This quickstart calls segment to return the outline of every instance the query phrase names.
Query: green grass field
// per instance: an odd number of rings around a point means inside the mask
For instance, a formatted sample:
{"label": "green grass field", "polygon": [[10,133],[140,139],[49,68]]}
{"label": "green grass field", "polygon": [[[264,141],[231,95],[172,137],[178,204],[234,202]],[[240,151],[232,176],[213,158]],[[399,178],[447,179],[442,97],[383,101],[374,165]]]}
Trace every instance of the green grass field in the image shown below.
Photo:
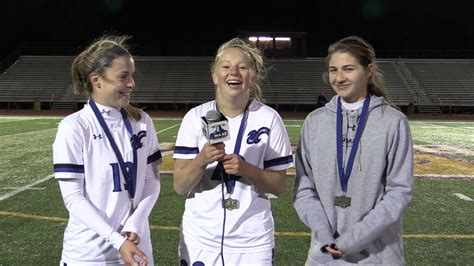
{"label": "green grass field", "polygon": [[[68,218],[68,214],[63,204],[57,183],[52,176],[52,147],[58,123],[63,117],[14,117],[0,116],[0,170],[0,226],[3,238],[0,244],[0,265],[58,265],[62,246],[62,235]],[[457,179],[449,178],[423,179],[416,178],[414,199],[404,218],[405,257],[409,265],[472,265],[474,261],[474,228],[472,221],[474,214],[474,201],[464,200],[455,194],[461,194],[474,199],[474,179],[470,178]],[[184,197],[176,194],[172,188],[172,176],[162,174],[162,188],[160,196],[150,217],[155,257],[157,265],[178,265],[177,252],[180,219],[184,208]],[[299,220],[291,204],[291,188],[293,179],[289,177],[287,192],[280,198],[271,200],[276,226],[276,257],[275,261],[277,265],[304,265],[310,240],[309,230]],[[474,157],[474,122],[450,121],[410,121],[415,145],[450,147],[467,152],[461,153],[459,160],[470,163]],[[180,122],[180,118],[154,119],[157,132],[161,143],[174,143]],[[301,120],[284,120],[293,144],[297,144]]]}

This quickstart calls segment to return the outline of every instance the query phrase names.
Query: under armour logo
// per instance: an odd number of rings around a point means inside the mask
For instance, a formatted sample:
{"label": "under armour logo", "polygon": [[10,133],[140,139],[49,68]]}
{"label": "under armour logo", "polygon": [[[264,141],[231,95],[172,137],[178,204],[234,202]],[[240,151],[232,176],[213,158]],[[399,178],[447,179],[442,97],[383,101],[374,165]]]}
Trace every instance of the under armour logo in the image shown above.
{"label": "under armour logo", "polygon": [[93,138],[96,139],[102,139],[102,135],[100,134],[97,135],[93,134]]}
{"label": "under armour logo", "polygon": [[351,131],[355,131],[356,129],[356,125],[355,124],[351,126],[349,126],[347,127],[353,130]]}
{"label": "under armour logo", "polygon": [[108,110],[102,109],[101,113],[104,114],[102,113],[106,113],[108,116],[110,114],[110,110]]}

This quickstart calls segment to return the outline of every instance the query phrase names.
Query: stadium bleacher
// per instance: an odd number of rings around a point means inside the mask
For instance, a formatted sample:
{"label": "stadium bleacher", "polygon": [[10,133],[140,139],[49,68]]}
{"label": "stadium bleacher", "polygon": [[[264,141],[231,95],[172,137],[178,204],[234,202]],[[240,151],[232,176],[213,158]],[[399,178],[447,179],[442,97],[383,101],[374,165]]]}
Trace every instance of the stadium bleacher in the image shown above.
{"label": "stadium bleacher", "polygon": [[458,59],[454,60],[446,59],[441,60],[427,59],[406,59],[405,63],[408,68],[424,90],[429,98],[435,103],[442,106],[470,106],[474,105],[474,73],[472,70],[474,67],[474,60],[466,60]]}
{"label": "stadium bleacher", "polygon": [[65,92],[70,84],[70,68],[72,61],[72,57],[54,56],[22,56],[5,71],[0,75],[0,101],[5,102],[31,102],[35,101],[50,102],[57,101]]}
{"label": "stadium bleacher", "polygon": [[[400,106],[416,105],[423,106],[433,106],[439,110],[439,106],[474,106],[474,76],[473,72],[474,60],[426,59],[380,59],[378,63],[389,89],[389,100]],[[136,86],[131,101],[138,104],[198,104],[215,98],[210,69],[213,57],[168,57],[136,56]],[[0,75],[0,102],[6,103],[38,102],[49,103],[52,109],[71,109],[75,103],[86,101],[86,97],[73,95],[70,82],[70,68],[73,56],[33,56],[23,55]],[[304,58],[294,59],[272,58],[267,61],[269,67],[268,76],[262,85],[266,102],[271,105],[305,105],[314,106],[318,95],[322,92],[329,98],[335,95],[330,86],[323,81],[322,74],[325,70],[324,58]]]}

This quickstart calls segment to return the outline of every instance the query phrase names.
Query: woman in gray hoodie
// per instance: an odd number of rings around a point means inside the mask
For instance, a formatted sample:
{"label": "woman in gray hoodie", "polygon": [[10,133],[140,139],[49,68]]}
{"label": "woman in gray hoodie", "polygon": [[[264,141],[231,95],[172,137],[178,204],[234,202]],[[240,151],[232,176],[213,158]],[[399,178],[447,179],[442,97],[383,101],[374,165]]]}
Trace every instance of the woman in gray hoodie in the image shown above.
{"label": "woman in gray hoodie", "polygon": [[361,263],[359,264],[405,265],[402,235],[402,216],[412,199],[413,183],[413,161],[411,132],[405,115],[393,108],[386,98],[386,92],[383,76],[376,66],[374,48],[361,38],[356,36],[349,36],[338,41],[329,46],[326,61],[328,72],[324,75],[336,93],[327,105],[310,113],[304,121],[296,156],[296,177],[293,193],[294,206],[300,218],[312,230],[312,238],[306,265]]}

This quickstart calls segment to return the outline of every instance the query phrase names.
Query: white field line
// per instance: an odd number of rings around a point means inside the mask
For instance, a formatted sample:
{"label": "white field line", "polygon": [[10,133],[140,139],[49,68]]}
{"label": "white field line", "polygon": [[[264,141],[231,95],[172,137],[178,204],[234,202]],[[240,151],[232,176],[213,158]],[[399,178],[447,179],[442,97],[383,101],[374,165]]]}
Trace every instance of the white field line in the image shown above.
{"label": "white field line", "polygon": [[[48,119],[61,119],[66,117],[64,116],[4,116],[0,115],[0,123],[4,122],[21,121],[29,120]],[[179,121],[183,119],[181,118],[152,118],[152,120],[173,120]]]}
{"label": "white field line", "polygon": [[[3,120],[29,120],[44,119],[48,119],[50,118],[55,119],[59,118],[60,119],[65,117],[67,116],[6,116],[0,115],[0,123],[2,119]],[[178,117],[174,118],[167,118],[160,117],[156,118],[152,118],[152,120],[181,120],[183,119]]]}
{"label": "white field line", "polygon": [[425,178],[431,178],[448,179],[474,179],[474,175],[452,175],[432,174],[414,174],[414,177]]}
{"label": "white field line", "polygon": [[17,122],[22,121],[20,122],[27,121],[33,121],[36,119],[29,119],[31,118],[25,119],[21,119],[23,118],[18,119],[12,118],[3,119],[5,118],[0,118],[0,123],[15,122]]}
{"label": "white field line", "polygon": [[0,123],[3,122],[22,121],[30,120],[47,119],[61,119],[65,117],[63,116],[4,116],[0,115]]}
{"label": "white field line", "polygon": [[463,123],[467,124],[473,122],[471,121],[446,121],[428,120],[413,120],[409,122],[411,123],[420,124],[425,124],[425,123],[429,124],[433,123],[440,124],[463,124]]}
{"label": "white field line", "polygon": [[[0,190],[12,190],[19,189],[19,187],[2,187],[4,188],[0,188]],[[44,188],[28,188],[31,190],[44,190]]]}
{"label": "white field line", "polygon": [[453,194],[462,200],[469,201],[474,201],[474,200],[467,196],[463,194],[459,193],[455,193]]}
{"label": "white field line", "polygon": [[40,132],[54,130],[58,129],[56,128],[48,128],[50,129],[45,129],[33,131],[24,132],[20,133],[11,134],[7,135],[3,135],[2,137],[11,136],[19,136],[33,134]]}
{"label": "white field line", "polygon": [[[57,130],[57,128],[49,128],[51,129],[47,129],[32,131],[27,132],[12,134],[8,135],[4,135],[1,137],[10,136],[18,136],[30,134],[44,131],[53,130]],[[164,129],[157,132],[156,132],[157,134],[163,132],[180,125],[180,123],[174,125]]]}
{"label": "white field line", "polygon": [[157,132],[156,133],[158,134],[168,130],[175,127],[180,125],[180,123],[176,124],[164,129]]}
{"label": "white field line", "polygon": [[33,187],[54,177],[54,173],[50,175],[45,177],[27,185],[16,190],[6,194],[2,196],[0,196],[0,201],[2,201],[19,193],[29,189]]}

